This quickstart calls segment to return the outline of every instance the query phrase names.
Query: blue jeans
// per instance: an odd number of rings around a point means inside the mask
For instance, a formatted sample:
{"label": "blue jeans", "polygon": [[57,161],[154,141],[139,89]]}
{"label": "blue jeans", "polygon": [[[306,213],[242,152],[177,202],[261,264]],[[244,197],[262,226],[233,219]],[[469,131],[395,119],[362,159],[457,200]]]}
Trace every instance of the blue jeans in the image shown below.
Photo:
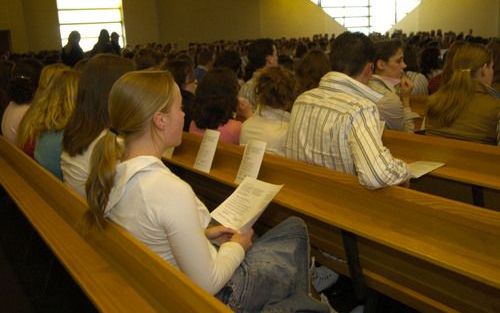
{"label": "blue jeans", "polygon": [[254,242],[252,248],[248,251],[244,260],[237,269],[228,283],[216,296],[236,312],[246,313],[261,312],[329,312],[328,307],[309,296],[309,241],[306,224],[298,217],[290,217],[264,234]]}

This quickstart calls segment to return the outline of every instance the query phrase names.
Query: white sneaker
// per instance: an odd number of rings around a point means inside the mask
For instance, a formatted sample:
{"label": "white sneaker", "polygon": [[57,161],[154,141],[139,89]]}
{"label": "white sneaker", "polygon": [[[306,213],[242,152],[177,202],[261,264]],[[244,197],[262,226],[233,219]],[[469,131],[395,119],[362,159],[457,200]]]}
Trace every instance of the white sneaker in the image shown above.
{"label": "white sneaker", "polygon": [[360,305],[356,306],[352,311],[351,309],[350,313],[363,313],[364,311],[364,305]]}
{"label": "white sneaker", "polygon": [[338,313],[331,305],[327,297],[324,293],[320,293],[320,302],[327,305],[329,308],[329,313]]}
{"label": "white sneaker", "polygon": [[339,278],[339,274],[324,266],[320,266],[318,267],[312,267],[311,281],[313,286],[318,293],[320,293],[324,290],[332,286]]}

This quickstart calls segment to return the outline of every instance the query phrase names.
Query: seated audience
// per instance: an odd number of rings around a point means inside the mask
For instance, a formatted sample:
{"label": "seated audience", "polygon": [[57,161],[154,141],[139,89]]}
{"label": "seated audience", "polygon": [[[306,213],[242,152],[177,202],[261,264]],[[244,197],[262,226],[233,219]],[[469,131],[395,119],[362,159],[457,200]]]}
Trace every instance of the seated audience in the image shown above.
{"label": "seated audience", "polygon": [[38,60],[28,58],[19,60],[13,67],[12,75],[7,87],[7,95],[10,101],[4,112],[1,125],[2,133],[8,141],[14,144],[16,143],[18,128],[21,121],[28,109],[38,87],[41,69],[42,71],[42,65]]}
{"label": "seated audience", "polygon": [[489,44],[488,45],[488,49],[489,49],[493,52],[494,62],[494,75],[493,79],[492,88],[495,90],[497,98],[500,96],[500,39],[495,39]]}
{"label": "seated audience", "polygon": [[238,93],[239,87],[236,75],[230,70],[226,68],[218,68],[208,72],[203,81],[198,85],[195,98],[195,108],[193,114],[193,118],[188,132],[203,135],[206,129],[213,129],[221,132],[219,140],[224,143],[239,144],[241,125],[242,123],[234,118],[238,109],[243,110],[243,115],[247,118],[251,116],[251,108],[248,103],[243,100],[238,99]]}
{"label": "seated audience", "polygon": [[98,39],[97,43],[95,44],[93,48],[90,52],[90,55],[93,56],[97,54],[104,53],[111,53],[113,52],[113,48],[110,41],[110,37],[109,32],[105,29],[101,29]]}
{"label": "seated audience", "polygon": [[295,71],[297,82],[297,93],[298,95],[308,90],[318,87],[321,79],[324,75],[330,71],[330,63],[326,54],[322,51],[318,49],[314,49],[309,51],[304,55],[302,59],[298,61]]}
{"label": "seated audience", "polygon": [[81,75],[79,83],[76,104],[73,113],[68,122],[64,132],[62,144],[61,167],[64,182],[78,192],[81,196],[85,197],[85,191],[84,186],[88,176],[90,159],[91,154],[98,139],[105,134],[105,130],[109,125],[108,102],[109,93],[114,82],[125,73],[133,70],[133,65],[130,60],[111,54],[99,54],[88,61]]}
{"label": "seated audience", "polygon": [[145,69],[150,70],[159,69],[162,64],[163,60],[163,56],[155,51],[151,49],[147,48],[142,48],[136,52],[133,58],[136,70],[143,70]]}
{"label": "seated audience", "polygon": [[248,119],[243,123],[240,136],[240,144],[246,144],[251,140],[258,140],[267,142],[266,151],[278,155],[284,156],[285,152],[285,143],[290,117],[290,112],[295,96],[296,83],[292,72],[280,67],[270,67],[262,70],[261,74],[258,76],[256,86],[256,93],[258,101],[257,109],[253,116]]}
{"label": "seated audience", "polygon": [[234,72],[237,75],[239,84],[241,87],[245,82],[241,80],[242,74],[242,61],[240,55],[237,51],[231,50],[225,50],[220,53],[217,57],[214,62],[214,68],[228,68]]}
{"label": "seated audience", "polygon": [[36,143],[34,153],[35,160],[57,177],[62,180],[61,162],[63,131],[75,107],[76,98],[80,73],[72,70],[64,70],[60,74],[55,75],[44,95],[35,102],[34,101],[25,117],[30,123],[29,136],[35,139]]}
{"label": "seated audience", "polygon": [[195,69],[194,68],[194,73],[195,77],[198,82],[201,82],[207,73],[207,72],[211,70],[213,66],[214,60],[213,52],[209,49],[204,49],[198,54],[197,59],[197,65]]}
{"label": "seated audience", "polygon": [[79,61],[83,59],[84,53],[82,49],[79,44],[81,37],[79,31],[72,31],[69,36],[67,44],[62,48],[61,53],[61,58],[63,63],[71,67],[73,67]]}
{"label": "seated audience", "polygon": [[189,129],[192,120],[193,110],[194,110],[195,94],[197,86],[197,82],[194,76],[193,68],[191,63],[183,60],[175,60],[170,62],[166,65],[166,69],[172,74],[176,83],[180,89],[182,98],[183,110],[185,114],[184,119],[184,125],[183,130],[187,132]]}
{"label": "seated audience", "polygon": [[92,218],[101,227],[105,218],[109,218],[126,229],[161,257],[183,272],[199,286],[238,312],[329,312],[329,307],[309,297],[308,264],[308,239],[307,228],[301,219],[291,217],[253,241],[253,230],[241,232],[221,226],[209,226],[210,218],[208,211],[187,183],[171,172],[161,160],[161,155],[167,148],[179,145],[182,139],[183,114],[179,89],[168,72],[134,72],[126,74],[116,82],[111,91],[109,104],[110,118],[109,128],[96,146],[92,156],[91,171],[85,188]]}
{"label": "seated audience", "polygon": [[438,90],[440,86],[449,80],[452,74],[453,70],[453,60],[454,56],[458,49],[465,45],[467,43],[464,41],[454,41],[451,45],[445,55],[445,61],[442,72],[435,76],[430,80],[428,88],[430,93],[434,93]]}
{"label": "seated audience", "polygon": [[385,122],[385,128],[393,130],[399,130],[412,132],[414,129],[414,124],[413,119],[419,117],[419,115],[411,111],[410,102],[410,97],[413,86],[413,84],[409,78],[405,76],[403,71],[406,67],[404,60],[403,47],[402,42],[398,40],[392,40],[390,41],[382,41],[375,43],[375,49],[374,74],[369,82],[369,86],[383,96],[377,103],[381,120]]}
{"label": "seated audience", "polygon": [[393,158],[388,149],[383,146],[380,130],[381,122],[376,104],[382,96],[367,86],[371,77],[375,51],[373,44],[367,36],[361,33],[346,32],[336,37],[333,44],[334,48],[330,53],[332,70],[323,77],[318,88],[306,92],[299,96],[293,105],[286,145],[286,157],[357,175],[360,184],[368,188],[373,189],[406,183],[410,176],[407,166],[403,161]]}
{"label": "seated audience", "polygon": [[[33,127],[36,119],[39,119],[43,109],[37,108],[40,106],[40,101],[44,102],[45,100],[47,91],[51,82],[56,76],[61,74],[65,70],[70,70],[68,66],[61,63],[56,63],[43,67],[40,75],[38,88],[34,95],[32,103],[20,123],[16,139],[17,145],[22,148],[25,153],[34,158],[34,151],[36,143],[36,138]],[[41,104],[43,108],[46,104]]]}
{"label": "seated audience", "polygon": [[249,62],[246,68],[246,75],[248,79],[242,87],[238,95],[248,100],[252,106],[252,107],[255,112],[257,101],[255,94],[255,90],[256,78],[258,74],[258,70],[265,67],[276,66],[278,65],[278,55],[276,47],[274,43],[271,39],[258,39],[251,43],[248,49],[248,58]]}
{"label": "seated audience", "polygon": [[[8,105],[9,101],[9,99],[7,93],[7,87],[11,77],[13,66],[14,68],[14,62],[4,60],[0,60],[0,122],[2,119],[3,113]],[[1,133],[1,127],[0,129],[0,135]]]}
{"label": "seated audience", "polygon": [[411,94],[414,95],[428,95],[428,81],[426,77],[420,71],[420,67],[418,63],[418,58],[417,51],[415,47],[410,45],[407,45],[404,50],[404,61],[406,65],[405,71],[405,75],[410,79],[413,84],[413,88]]}
{"label": "seated audience", "polygon": [[440,83],[436,84],[435,80],[440,80],[437,78],[433,79],[442,72],[441,69],[442,62],[440,58],[441,54],[440,49],[436,47],[428,47],[422,51],[420,58],[421,73],[425,75],[429,82],[428,88],[429,94],[433,93],[439,88],[439,84]]}
{"label": "seated audience", "polygon": [[493,53],[480,44],[467,44],[456,51],[452,64],[452,74],[449,80],[445,82],[436,93],[429,98],[426,125],[426,133],[452,138],[490,144],[498,144],[498,127],[500,120],[500,100],[493,95],[490,88],[493,80],[494,71],[493,66]]}

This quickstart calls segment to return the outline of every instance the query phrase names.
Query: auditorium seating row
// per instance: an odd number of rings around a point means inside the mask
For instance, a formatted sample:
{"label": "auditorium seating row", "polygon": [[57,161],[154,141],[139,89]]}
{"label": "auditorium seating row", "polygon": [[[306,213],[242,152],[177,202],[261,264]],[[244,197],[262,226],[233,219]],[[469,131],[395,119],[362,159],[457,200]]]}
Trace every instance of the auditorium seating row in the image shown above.
{"label": "auditorium seating row", "polygon": [[[423,312],[497,312],[500,308],[500,250],[497,245],[500,232],[500,213],[475,206],[399,187],[394,187],[373,191],[362,188],[352,176],[266,154],[258,179],[285,185],[255,227],[262,232],[290,215],[298,215],[308,223],[313,252],[322,263],[352,278],[357,296],[369,300],[378,293],[385,294]],[[1,138],[0,143],[0,183],[8,193],[98,309],[104,312],[150,312],[228,312],[227,308],[195,285],[184,275],[162,260],[118,226],[109,221],[104,230],[86,228],[82,221],[87,209],[85,202],[31,159]],[[182,145],[176,148],[167,165],[190,183],[209,208],[214,208],[235,189],[234,181],[243,151],[241,147],[219,144],[210,174],[199,172],[192,167],[201,139],[185,133]]]}

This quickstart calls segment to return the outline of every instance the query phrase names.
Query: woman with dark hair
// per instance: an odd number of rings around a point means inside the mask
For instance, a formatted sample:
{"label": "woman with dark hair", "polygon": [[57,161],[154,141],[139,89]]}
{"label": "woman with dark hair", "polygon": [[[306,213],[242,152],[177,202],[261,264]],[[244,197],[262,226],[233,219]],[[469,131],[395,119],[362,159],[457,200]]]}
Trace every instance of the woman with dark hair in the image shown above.
{"label": "woman with dark hair", "polygon": [[38,87],[40,75],[43,65],[35,59],[20,59],[15,65],[13,69],[12,75],[7,87],[7,95],[10,101],[10,102],[4,112],[1,125],[2,133],[8,140],[14,144],[16,143],[17,131],[20,123],[24,115],[27,111]]}
{"label": "woman with dark hair", "polygon": [[195,94],[197,87],[197,82],[195,78],[192,63],[184,60],[175,60],[167,63],[166,68],[172,75],[175,81],[179,87],[181,92],[183,108],[185,114],[184,119],[184,125],[183,130],[187,132],[191,124],[194,106]]}
{"label": "woman with dark hair", "polygon": [[[228,68],[232,70],[237,76],[240,79],[242,75],[242,62],[240,54],[236,51],[232,50],[225,50],[220,53],[216,58],[214,64],[214,68]],[[240,85],[244,82],[239,80]]]}
{"label": "woman with dark hair", "polygon": [[79,44],[81,37],[79,31],[72,31],[68,38],[68,42],[62,49],[61,54],[61,58],[64,64],[72,67],[79,61],[83,59],[84,53],[82,49]]}
{"label": "woman with dark hair", "polygon": [[14,62],[9,61],[5,60],[0,60],[0,121],[6,108],[9,102],[9,99],[7,93],[7,89],[8,83],[11,77],[13,66],[14,68]]}
{"label": "woman with dark hair", "polygon": [[404,50],[404,61],[407,66],[405,69],[405,74],[413,83],[414,87],[411,93],[413,95],[428,95],[428,87],[429,83],[426,76],[420,73],[420,67],[418,61],[417,47],[408,44]]}
{"label": "woman with dark hair", "polygon": [[208,72],[205,76],[203,80],[198,86],[195,98],[195,108],[193,114],[193,120],[190,125],[189,132],[201,135],[204,134],[205,129],[213,129],[221,132],[220,141],[226,143],[239,144],[240,132],[242,123],[234,119],[236,113],[239,107],[245,106],[246,110],[244,114],[247,118],[251,116],[251,109],[247,101],[246,106],[239,103],[238,95],[239,87],[236,75],[230,70],[226,68],[219,68]]}
{"label": "woman with dark hair", "polygon": [[491,85],[493,80],[494,70],[493,54],[481,44],[466,44],[457,51],[453,59],[452,66],[453,71],[450,79],[443,84],[438,91],[429,98],[426,125],[426,133],[457,139],[490,144],[498,144],[500,119],[500,100],[491,93]]}
{"label": "woman with dark hair", "polygon": [[324,75],[330,71],[330,63],[326,54],[322,51],[318,49],[313,49],[306,53],[304,57],[299,61],[295,70],[295,74],[297,79],[297,93],[298,95],[310,89],[317,88],[321,79]]}
{"label": "woman with dark hair", "polygon": [[246,144],[251,140],[259,140],[267,143],[266,150],[271,153],[283,156],[285,155],[285,143],[290,117],[290,113],[296,94],[296,82],[293,73],[281,67],[270,67],[262,70],[257,79],[256,89],[256,93],[258,100],[257,110],[253,116],[245,121],[242,126],[240,138],[240,144]]}
{"label": "woman with dark hair", "polygon": [[87,63],[81,75],[78,87],[77,98],[75,108],[71,117],[68,122],[64,132],[62,144],[61,167],[64,182],[70,186],[81,195],[85,196],[84,186],[88,176],[90,157],[93,149],[98,139],[104,135],[104,130],[109,125],[108,102],[109,93],[114,82],[125,73],[133,70],[133,66],[132,61],[112,54],[100,54],[90,59]]}
{"label": "woman with dark hair", "polygon": [[374,74],[367,85],[384,96],[376,103],[380,113],[380,118],[384,121],[387,128],[395,130],[408,131],[410,132],[414,130],[414,125],[413,118],[419,117],[419,115],[411,111],[410,104],[410,95],[413,88],[413,84],[409,78],[405,76],[403,71],[406,67],[404,60],[403,43],[398,40],[391,40],[387,41],[382,41],[374,43],[375,49]]}
{"label": "woman with dark hair", "polygon": [[113,53],[113,48],[111,43],[110,38],[109,32],[105,29],[102,29],[100,32],[97,43],[96,43],[91,51],[91,56],[101,53]]}

